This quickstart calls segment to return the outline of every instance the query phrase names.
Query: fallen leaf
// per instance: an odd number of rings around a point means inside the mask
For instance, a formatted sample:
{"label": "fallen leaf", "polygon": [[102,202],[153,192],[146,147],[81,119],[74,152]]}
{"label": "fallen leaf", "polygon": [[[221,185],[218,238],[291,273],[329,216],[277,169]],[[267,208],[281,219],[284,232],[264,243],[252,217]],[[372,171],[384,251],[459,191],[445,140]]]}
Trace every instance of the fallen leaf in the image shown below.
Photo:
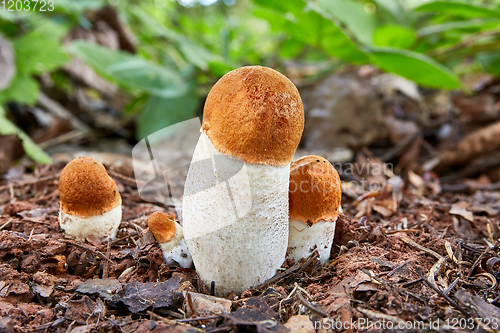
{"label": "fallen leaf", "polygon": [[126,305],[131,312],[138,313],[150,308],[166,308],[181,304],[182,297],[182,293],[179,291],[181,279],[179,276],[175,276],[164,282],[152,283],[141,283],[137,281],[133,281],[124,285],[120,291],[113,297],[113,301],[120,301]]}
{"label": "fallen leaf", "polygon": [[472,222],[473,220],[473,213],[467,210],[468,206],[470,205],[466,202],[462,201],[463,202],[459,202],[452,205],[450,210],[449,213],[455,215],[461,216],[466,219]]}
{"label": "fallen leaf", "polygon": [[88,280],[82,283],[77,287],[76,292],[89,295],[93,295],[97,294],[105,301],[112,301],[114,295],[116,291],[120,290],[123,284],[116,279],[91,279],[93,280]]}
{"label": "fallen leaf", "polygon": [[[207,316],[217,314],[225,313],[229,313],[231,309],[232,302],[230,300],[223,298],[208,295],[191,292],[183,292],[185,298],[188,293],[190,296],[194,311],[196,312],[197,316]],[[189,316],[193,315],[189,306],[188,308],[187,315]]]}
{"label": "fallen leaf", "polygon": [[389,216],[393,215],[393,211],[390,210],[380,205],[374,204],[373,206],[372,204],[372,209],[377,212],[381,214],[381,215],[385,217],[389,217]]}

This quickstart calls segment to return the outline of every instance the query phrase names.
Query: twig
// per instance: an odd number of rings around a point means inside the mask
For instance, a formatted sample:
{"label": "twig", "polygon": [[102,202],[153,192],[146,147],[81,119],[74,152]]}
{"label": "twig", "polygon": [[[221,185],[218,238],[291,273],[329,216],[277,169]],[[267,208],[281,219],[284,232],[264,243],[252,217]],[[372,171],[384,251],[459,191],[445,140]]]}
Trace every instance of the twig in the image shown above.
{"label": "twig", "polygon": [[91,252],[102,259],[109,261],[111,263],[113,263],[112,260],[108,259],[103,253],[97,250],[92,249],[91,247],[85,244],[81,244],[77,242],[67,239],[59,239],[59,241],[65,242]]}
{"label": "twig", "polygon": [[297,271],[297,275],[298,274],[305,270],[319,255],[317,251],[314,251],[306,261],[302,267]]}
{"label": "twig", "polygon": [[28,181],[21,182],[15,183],[11,183],[8,185],[0,186],[0,192],[6,190],[10,189],[11,185],[13,187],[21,187],[26,185],[30,185],[42,182],[59,178],[60,174],[61,173],[57,173],[57,174],[52,175],[35,179]]}
{"label": "twig", "polygon": [[448,294],[452,291],[457,284],[459,280],[458,276],[443,292],[443,293],[447,295]]}
{"label": "twig", "polygon": [[111,240],[112,239],[108,238],[107,245],[106,258],[110,261],[106,261],[106,262],[104,265],[103,274],[102,278],[105,279],[109,278],[108,277],[109,272],[109,268],[111,260],[109,260],[111,247]]}
{"label": "twig", "polygon": [[402,285],[403,288],[406,288],[414,284],[418,283],[422,281],[422,278],[420,278],[418,279],[404,283]]}
{"label": "twig", "polygon": [[216,315],[212,316],[204,317],[188,318],[184,319],[176,320],[176,322],[181,323],[194,321],[209,320],[222,318],[222,316],[220,315]]}
{"label": "twig", "polygon": [[408,291],[404,290],[400,290],[400,293],[406,296],[410,296],[427,305],[427,304],[426,300],[417,295],[414,294]]}
{"label": "twig", "polygon": [[177,321],[168,319],[157,314],[149,310],[148,309],[147,313],[151,318],[155,318],[155,319],[160,321],[168,325],[176,325],[177,323]]}
{"label": "twig", "polygon": [[400,239],[409,245],[422,251],[430,255],[434,256],[438,260],[442,258],[442,256],[434,251],[427,248],[418,244],[407,237],[405,236],[400,236]]}
{"label": "twig", "polygon": [[69,121],[75,128],[85,133],[89,133],[91,131],[88,125],[82,121],[61,105],[57,102],[51,99],[46,95],[40,91],[38,98],[38,104],[44,108],[44,109],[58,118],[65,119]]}
{"label": "twig", "polygon": [[280,305],[284,305],[292,302],[295,300],[292,298],[287,298],[289,299],[285,299],[277,303],[270,308],[272,310],[277,310],[275,309],[282,306]]}
{"label": "twig", "polygon": [[366,274],[373,280],[374,280],[378,283],[383,285],[387,285],[387,282],[382,279],[378,277],[372,272],[366,269],[362,268],[361,270]]}
{"label": "twig", "polygon": [[380,159],[381,161],[386,162],[400,155],[407,147],[408,146],[415,141],[420,134],[420,132],[417,132],[413,134],[408,136],[407,136],[397,144],[387,151]]}
{"label": "twig", "polygon": [[482,253],[484,250],[476,248],[463,242],[460,242],[459,245],[463,247],[464,247],[464,249],[478,253]]}
{"label": "twig", "polygon": [[[118,238],[117,238],[112,241],[111,240],[111,245],[114,245],[122,241],[134,236],[138,235],[137,231],[135,231],[125,236]],[[106,247],[107,249],[107,244],[105,244],[101,246],[100,249],[104,249]]]}
{"label": "twig", "polygon": [[285,271],[281,273],[277,274],[273,277],[260,285],[254,288],[258,290],[259,290],[273,283],[277,282],[281,280],[289,275],[294,273],[300,269],[300,265],[301,264],[297,263]]}
{"label": "twig", "polygon": [[445,241],[445,248],[449,257],[454,263],[458,263],[458,259],[455,256],[452,249],[451,244],[447,241]]}
{"label": "twig", "polygon": [[420,232],[422,231],[418,229],[400,229],[398,230],[390,230],[385,232],[386,234],[387,235],[394,234],[402,232],[403,233]]}
{"label": "twig", "polygon": [[191,296],[189,292],[187,293],[186,294],[186,299],[189,307],[193,315],[197,315],[196,311],[195,310],[193,305]]}
{"label": "twig", "polygon": [[54,321],[50,322],[40,325],[34,327],[33,329],[36,331],[41,330],[45,330],[50,327],[55,327],[64,322],[65,320],[66,322],[66,318],[59,318]]}
{"label": "twig", "polygon": [[393,276],[396,272],[400,270],[410,263],[411,265],[412,261],[410,260],[408,260],[396,266],[392,271],[387,274],[387,277],[389,277]]}
{"label": "twig", "polygon": [[446,300],[449,304],[453,306],[463,314],[466,318],[470,318],[471,316],[469,313],[447,295],[442,292],[438,287],[431,283],[430,282],[425,276],[420,267],[416,266],[416,271],[424,282],[430,287],[437,293]]}
{"label": "twig", "polygon": [[13,219],[14,218],[10,218],[9,220],[2,225],[0,226],[0,230],[4,229]]}
{"label": "twig", "polygon": [[325,313],[321,310],[312,305],[308,300],[304,298],[300,292],[297,292],[297,294],[300,300],[303,304],[305,306],[312,311],[315,312],[323,317],[327,317],[327,314]]}
{"label": "twig", "polygon": [[445,263],[446,259],[443,257],[442,257],[433,265],[429,271],[428,276],[428,281],[437,287],[437,282],[436,284],[435,277],[436,273],[440,271],[442,265]]}
{"label": "twig", "polygon": [[68,132],[58,136],[45,141],[39,143],[38,145],[43,149],[47,149],[47,148],[55,146],[65,142],[70,141],[81,139],[85,137],[84,133],[78,130],[75,130]]}

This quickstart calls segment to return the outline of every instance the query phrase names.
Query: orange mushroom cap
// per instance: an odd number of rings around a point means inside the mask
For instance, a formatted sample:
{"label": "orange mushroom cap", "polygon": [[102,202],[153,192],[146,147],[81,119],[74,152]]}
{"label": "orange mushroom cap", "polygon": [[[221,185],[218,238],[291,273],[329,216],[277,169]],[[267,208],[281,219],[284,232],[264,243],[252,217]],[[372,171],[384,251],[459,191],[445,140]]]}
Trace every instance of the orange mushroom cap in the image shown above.
{"label": "orange mushroom cap", "polygon": [[289,195],[289,218],[301,221],[310,225],[322,221],[335,221],[338,217],[341,198],[341,182],[338,174],[329,161],[321,157],[312,155],[300,158],[291,165]]}
{"label": "orange mushroom cap", "polygon": [[298,90],[290,80],[280,73],[270,68],[258,66],[248,66],[233,70],[222,77],[212,88],[205,103],[202,128],[205,132],[216,149],[223,154],[240,157],[244,161],[248,163],[281,166],[290,164],[301,137],[304,126],[304,112],[302,103]]}
{"label": "orange mushroom cap", "polygon": [[167,214],[163,212],[158,211],[150,215],[148,219],[148,227],[152,232],[155,238],[160,244],[169,242],[175,235],[176,233],[175,216],[172,214]]}
{"label": "orange mushroom cap", "polygon": [[61,209],[67,214],[82,217],[88,217],[103,214],[120,205],[122,201],[115,182],[108,174],[104,166],[95,159],[88,157],[78,157],[67,164],[61,172],[59,183],[59,189],[61,205]]}

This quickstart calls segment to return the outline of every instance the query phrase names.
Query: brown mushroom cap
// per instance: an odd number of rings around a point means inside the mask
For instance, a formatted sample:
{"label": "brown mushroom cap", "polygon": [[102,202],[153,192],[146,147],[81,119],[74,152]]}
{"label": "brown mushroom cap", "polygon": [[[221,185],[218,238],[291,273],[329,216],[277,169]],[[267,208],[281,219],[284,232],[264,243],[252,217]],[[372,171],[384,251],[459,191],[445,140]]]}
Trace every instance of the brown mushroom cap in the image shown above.
{"label": "brown mushroom cap", "polygon": [[216,149],[223,154],[239,157],[248,163],[281,166],[290,164],[301,137],[304,126],[304,114],[302,102],[298,91],[294,84],[282,74],[270,68],[258,66],[247,66],[232,71],[223,76],[212,88],[205,103],[202,128],[205,132]]}
{"label": "brown mushroom cap", "polygon": [[120,205],[122,201],[115,182],[108,174],[104,166],[94,159],[89,157],[78,157],[67,164],[61,172],[59,183],[59,188],[61,204],[61,209],[67,214],[82,217],[88,217],[103,214]]}
{"label": "brown mushroom cap", "polygon": [[159,212],[152,213],[148,219],[148,226],[155,238],[160,244],[168,242],[174,237],[176,233],[175,216],[172,214],[168,214],[159,211]]}
{"label": "brown mushroom cap", "polygon": [[341,182],[338,174],[329,161],[321,157],[312,155],[300,158],[291,165],[289,196],[289,205],[290,219],[301,221],[310,225],[322,221],[333,221],[338,217],[341,198]]}

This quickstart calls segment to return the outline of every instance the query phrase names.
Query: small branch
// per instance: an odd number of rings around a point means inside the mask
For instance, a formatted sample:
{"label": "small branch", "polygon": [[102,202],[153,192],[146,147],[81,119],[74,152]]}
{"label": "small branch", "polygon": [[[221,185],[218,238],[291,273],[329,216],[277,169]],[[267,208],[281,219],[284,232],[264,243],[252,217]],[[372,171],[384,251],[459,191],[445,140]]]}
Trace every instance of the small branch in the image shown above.
{"label": "small branch", "polygon": [[[109,268],[111,260],[105,262],[104,265],[103,273],[102,277],[103,279],[107,279],[109,274]],[[110,258],[111,243],[111,239],[109,238],[108,237],[107,245],[106,258],[109,260]]]}
{"label": "small branch", "polygon": [[312,305],[309,301],[302,296],[301,292],[297,292],[297,294],[300,300],[303,304],[305,306],[312,311],[315,312],[323,317],[327,317],[327,314],[325,313],[321,310]]}
{"label": "small branch", "polygon": [[51,180],[58,179],[60,176],[60,172],[56,174],[28,181],[14,183],[10,183],[9,185],[0,186],[0,192],[5,190],[9,190],[12,186],[13,188],[18,187],[22,187],[26,185],[31,185]]}
{"label": "small branch", "polygon": [[407,237],[403,236],[400,236],[400,239],[409,245],[426,253],[430,255],[435,257],[438,260],[442,258],[442,256],[436,252],[420,245],[413,241]]}
{"label": "small branch", "polygon": [[420,267],[416,266],[416,271],[424,282],[443,298],[451,305],[461,312],[466,318],[471,318],[471,315],[457,303],[453,300],[447,295],[442,292],[439,288],[431,283],[425,276]]}
{"label": "small branch", "polygon": [[99,251],[94,249],[87,245],[82,243],[81,244],[77,242],[69,240],[70,239],[59,239],[59,241],[65,242],[91,252],[95,255],[102,259],[103,259],[111,263],[113,263],[113,261],[106,257],[103,253]]}

